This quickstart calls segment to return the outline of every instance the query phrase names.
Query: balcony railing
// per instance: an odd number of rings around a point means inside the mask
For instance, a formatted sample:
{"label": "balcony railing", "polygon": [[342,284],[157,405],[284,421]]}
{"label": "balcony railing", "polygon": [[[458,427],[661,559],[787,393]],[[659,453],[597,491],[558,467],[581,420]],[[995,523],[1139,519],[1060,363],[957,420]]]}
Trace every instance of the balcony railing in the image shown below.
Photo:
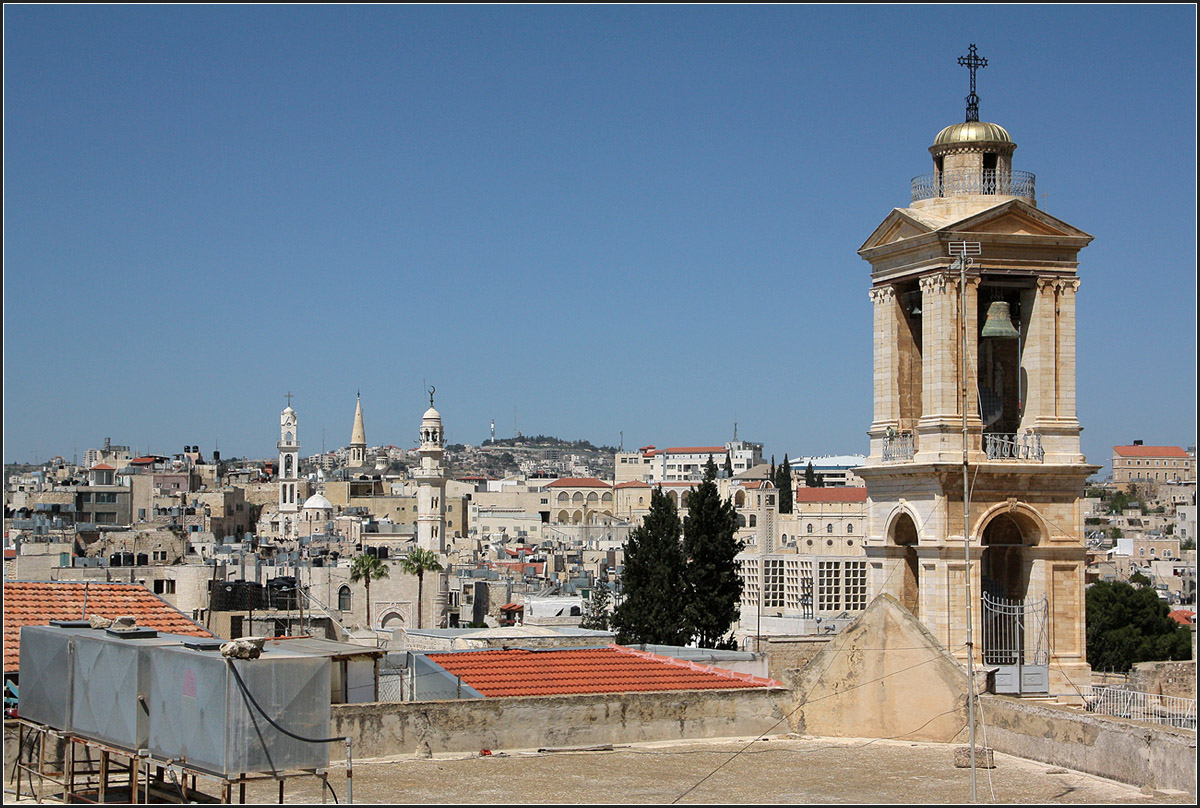
{"label": "balcony railing", "polygon": [[914,177],[911,181],[911,197],[913,202],[933,198],[969,195],[1008,195],[1035,199],[1035,174],[1023,171],[1005,171],[994,169],[955,169]]}
{"label": "balcony railing", "polygon": [[1099,714],[1196,730],[1196,699],[1173,697],[1127,690],[1119,687],[1084,687],[1081,692],[1085,701],[1085,710]]}
{"label": "balcony railing", "polygon": [[1044,461],[1044,450],[1041,443],[1041,437],[1038,433],[1029,432],[1021,434],[987,433],[983,434],[985,454],[988,460],[1023,460],[1040,462]]}
{"label": "balcony railing", "polygon": [[882,450],[884,462],[893,462],[911,460],[915,453],[915,435],[910,432],[902,432],[897,434],[884,436]]}

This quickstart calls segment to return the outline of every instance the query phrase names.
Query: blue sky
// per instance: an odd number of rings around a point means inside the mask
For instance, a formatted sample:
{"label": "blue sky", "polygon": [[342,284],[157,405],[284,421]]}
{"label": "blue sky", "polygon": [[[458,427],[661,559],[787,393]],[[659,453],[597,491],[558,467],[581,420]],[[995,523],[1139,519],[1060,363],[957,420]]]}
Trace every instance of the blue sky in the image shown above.
{"label": "blue sky", "polygon": [[475,443],[515,431],[626,446],[719,444],[738,433],[776,456],[865,452],[872,409],[870,270],[855,251],[892,208],[909,205],[909,178],[932,171],[927,148],[940,128],[962,120],[969,75],[956,61],[973,41],[989,64],[978,73],[981,119],[1003,124],[1018,144],[1014,167],[1034,173],[1044,209],[1096,237],[1081,256],[1078,320],[1079,413],[1088,460],[1107,464],[1114,443],[1190,445],[1196,441],[1196,19],[1192,5],[778,6],[7,6],[4,11],[4,461],[31,461],[113,442],[168,454],[189,443],[230,456],[272,457],[285,393],[293,392],[304,455],[348,443],[357,391],[362,392],[368,442],[412,446],[431,383],[451,442]]}

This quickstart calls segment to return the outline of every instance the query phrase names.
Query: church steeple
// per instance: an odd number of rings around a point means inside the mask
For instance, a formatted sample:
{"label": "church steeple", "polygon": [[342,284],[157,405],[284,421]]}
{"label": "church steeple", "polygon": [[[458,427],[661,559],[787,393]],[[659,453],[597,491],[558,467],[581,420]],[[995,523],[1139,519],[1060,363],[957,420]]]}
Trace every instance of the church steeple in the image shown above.
{"label": "church steeple", "polygon": [[361,402],[361,392],[357,400],[349,452],[348,465],[353,468],[365,465],[366,461],[366,441]]}
{"label": "church steeple", "polygon": [[299,461],[298,420],[297,414],[290,404],[291,395],[290,391],[287,395],[289,404],[281,413],[280,430],[280,439],[276,446],[279,452],[279,493],[280,533],[286,539],[291,537],[294,531],[294,522],[298,518],[299,506],[297,499],[297,490],[299,479]]}
{"label": "church steeple", "polygon": [[447,545],[444,495],[446,482],[446,476],[443,464],[444,448],[444,436],[441,416],[433,406],[434,387],[429,389],[430,407],[423,415],[419,432],[419,452],[422,464],[412,474],[418,482],[418,509],[417,538],[419,547],[441,554],[445,554]]}

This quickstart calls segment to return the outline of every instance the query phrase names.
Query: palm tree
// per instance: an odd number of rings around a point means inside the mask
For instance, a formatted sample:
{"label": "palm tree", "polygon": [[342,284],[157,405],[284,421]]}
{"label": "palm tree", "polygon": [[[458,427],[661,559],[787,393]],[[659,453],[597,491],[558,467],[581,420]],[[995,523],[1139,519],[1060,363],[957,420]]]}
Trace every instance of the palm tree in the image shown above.
{"label": "palm tree", "polygon": [[366,612],[368,629],[371,627],[370,592],[370,581],[389,577],[389,566],[377,557],[364,553],[354,558],[350,570],[350,581],[355,582],[363,580],[366,592],[367,608]]}
{"label": "palm tree", "polygon": [[422,604],[423,576],[426,571],[440,571],[444,569],[438,559],[438,555],[433,551],[420,548],[413,548],[409,553],[407,557],[400,560],[401,569],[407,573],[416,575],[418,579],[417,628],[421,628],[422,620]]}

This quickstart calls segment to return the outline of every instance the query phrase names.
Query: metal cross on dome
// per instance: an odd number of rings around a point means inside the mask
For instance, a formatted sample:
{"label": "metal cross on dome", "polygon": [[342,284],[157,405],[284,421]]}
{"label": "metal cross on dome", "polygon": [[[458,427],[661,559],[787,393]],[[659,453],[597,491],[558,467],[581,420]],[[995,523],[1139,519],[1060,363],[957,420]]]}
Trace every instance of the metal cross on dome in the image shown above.
{"label": "metal cross on dome", "polygon": [[979,122],[978,108],[979,98],[976,94],[976,69],[987,66],[987,59],[976,55],[976,46],[973,42],[969,47],[969,55],[965,57],[959,56],[958,61],[959,65],[968,67],[970,74],[970,93],[967,97],[966,121]]}

